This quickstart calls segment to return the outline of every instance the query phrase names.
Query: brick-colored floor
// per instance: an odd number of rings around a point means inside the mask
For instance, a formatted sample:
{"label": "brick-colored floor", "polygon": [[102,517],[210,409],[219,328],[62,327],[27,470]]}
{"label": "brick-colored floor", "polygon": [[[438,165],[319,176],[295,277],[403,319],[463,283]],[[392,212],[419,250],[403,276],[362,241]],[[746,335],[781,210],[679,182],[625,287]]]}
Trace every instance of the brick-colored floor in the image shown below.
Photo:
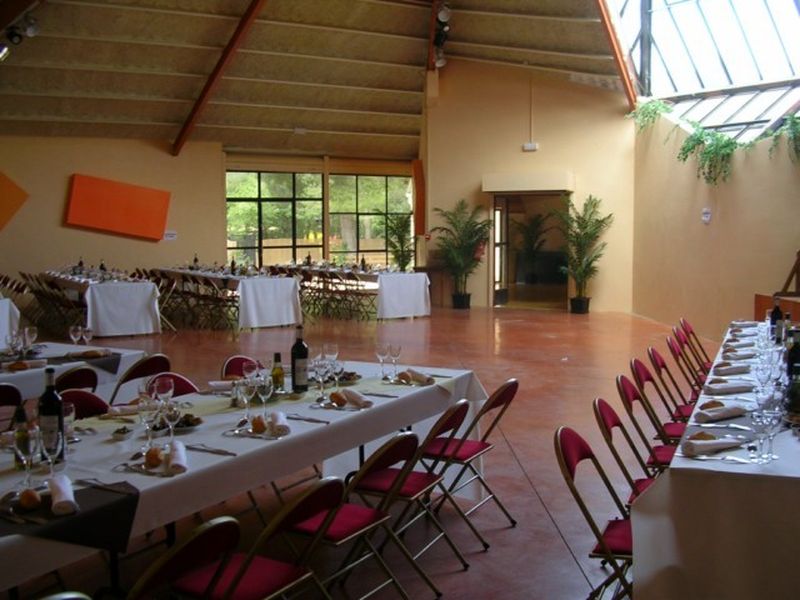
{"label": "brick-colored floor", "polygon": [[[525,310],[474,308],[466,312],[435,308],[432,318],[383,322],[317,320],[306,323],[306,337],[311,345],[337,340],[342,360],[375,360],[373,350],[376,339],[403,344],[401,363],[473,369],[488,391],[512,376],[520,380],[520,392],[493,438],[497,446],[484,462],[488,479],[520,524],[513,529],[493,504],[483,507],[474,518],[492,546],[484,553],[463,523],[445,514],[445,522],[470,563],[468,571],[463,571],[446,546],[438,543],[423,559],[427,570],[448,599],[566,599],[586,597],[592,584],[604,579],[604,571],[586,555],[594,542],[562,479],[553,454],[553,433],[560,424],[570,425],[587,438],[621,491],[625,488],[593,420],[591,401],[601,395],[622,413],[614,385],[614,376],[626,372],[632,356],[644,358],[648,344],[663,349],[669,326],[626,314],[598,313],[583,315]],[[224,357],[237,352],[263,358],[281,350],[286,362],[294,334],[293,328],[275,328],[235,335],[230,332],[186,331],[158,336],[106,340],[106,344],[164,352],[172,358],[173,368],[201,384],[217,377]],[[69,588],[91,592],[103,582],[103,563],[99,559],[62,573]],[[433,598],[433,593],[391,552],[388,556],[412,598]],[[583,488],[598,515],[611,514],[613,506],[602,496],[599,484],[587,477]],[[151,551],[124,563],[124,580],[129,583],[159,551]],[[376,574],[367,568],[336,594],[346,598]],[[202,517],[231,512],[244,502],[241,498],[209,509]],[[253,540],[259,527],[252,513],[243,517],[247,543]],[[50,580],[41,580],[23,588],[22,595],[37,595]],[[269,507],[275,503],[272,495],[264,488],[257,491],[258,500]],[[192,519],[180,524],[181,532],[190,529],[195,523]],[[376,597],[395,598],[396,593],[388,589]]]}

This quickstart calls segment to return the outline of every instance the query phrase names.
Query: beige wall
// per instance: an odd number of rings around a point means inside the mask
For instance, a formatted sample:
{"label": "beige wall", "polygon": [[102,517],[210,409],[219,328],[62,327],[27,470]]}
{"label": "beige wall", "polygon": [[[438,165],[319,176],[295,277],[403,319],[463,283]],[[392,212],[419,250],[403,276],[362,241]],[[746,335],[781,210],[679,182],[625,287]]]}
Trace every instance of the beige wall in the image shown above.
{"label": "beige wall", "polygon": [[[768,152],[770,141],[759,142],[755,147],[734,153],[732,175],[729,181],[713,187],[696,178],[696,163],[692,157],[684,164],[674,158],[687,134],[663,117],[656,125],[638,136],[636,147],[636,192],[633,288],[635,313],[672,324],[684,315],[702,334],[718,340],[731,318],[753,316],[753,293],[772,293],[782,286],[800,246],[800,168],[790,161],[784,143],[770,159]],[[701,224],[701,210],[706,207],[712,210],[710,225]]]}
{"label": "beige wall", "polygon": [[[190,261],[196,251],[204,262],[225,261],[224,158],[220,143],[188,143],[178,157],[172,156],[164,145],[148,141],[75,138],[2,137],[0,139],[0,169],[30,194],[28,199],[0,234],[0,272],[16,275],[19,270],[34,272],[76,262],[81,255],[87,264],[98,264],[103,258],[107,265],[121,268],[152,267]],[[152,242],[63,226],[70,177],[74,172],[171,191],[171,198],[166,229],[177,231],[177,240]]]}
{"label": "beige wall", "polygon": [[[634,158],[634,135],[631,121],[622,118],[628,109],[622,94],[579,85],[523,69],[452,60],[440,71],[438,97],[427,109],[427,147],[428,227],[440,224],[431,210],[435,207],[451,208],[461,197],[489,208],[492,195],[481,192],[481,177],[486,173],[568,170],[575,174],[575,198],[580,204],[589,193],[603,198],[603,210],[615,213],[615,223],[606,236],[608,249],[600,264],[600,274],[589,286],[593,310],[631,310],[632,300],[632,270],[634,179],[632,166]],[[470,280],[469,287],[475,306],[489,303],[489,263],[485,261]],[[529,138],[530,98],[531,80],[533,87],[533,139],[541,144],[538,153],[522,153],[521,146]]]}

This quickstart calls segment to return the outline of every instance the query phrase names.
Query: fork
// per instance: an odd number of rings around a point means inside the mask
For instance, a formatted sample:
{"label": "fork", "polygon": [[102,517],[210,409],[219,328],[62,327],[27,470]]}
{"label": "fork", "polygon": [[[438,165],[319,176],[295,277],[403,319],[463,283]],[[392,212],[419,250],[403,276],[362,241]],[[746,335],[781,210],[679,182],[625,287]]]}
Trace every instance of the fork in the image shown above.
{"label": "fork", "polygon": [[688,456],[683,454],[679,454],[676,456],[681,456],[689,459],[702,461],[715,460],[738,463],[741,464],[753,464],[749,459],[731,455],[724,455],[720,456],[716,455],[702,455]]}

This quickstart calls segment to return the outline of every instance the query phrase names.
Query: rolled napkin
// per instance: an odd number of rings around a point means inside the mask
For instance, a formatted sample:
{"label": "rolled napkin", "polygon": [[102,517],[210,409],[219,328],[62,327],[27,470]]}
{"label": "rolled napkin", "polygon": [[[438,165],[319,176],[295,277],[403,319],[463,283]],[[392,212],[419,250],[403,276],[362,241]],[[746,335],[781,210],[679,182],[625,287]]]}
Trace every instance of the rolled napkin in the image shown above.
{"label": "rolled napkin", "polygon": [[47,361],[44,359],[32,359],[30,360],[21,360],[4,362],[0,365],[3,370],[14,372],[15,371],[20,371],[37,368],[42,368],[47,366]]}
{"label": "rolled napkin", "polygon": [[339,391],[345,398],[348,404],[360,409],[369,408],[373,406],[373,402],[365,397],[365,396],[356,390],[347,388],[344,388]]}
{"label": "rolled napkin", "polygon": [[730,323],[732,328],[757,328],[760,322],[749,320],[734,320]]}
{"label": "rolled napkin", "polygon": [[275,437],[281,437],[289,435],[291,432],[291,428],[288,423],[285,413],[279,411],[275,411],[270,413],[267,425],[269,433]]}
{"label": "rolled napkin", "polygon": [[214,390],[229,391],[233,389],[234,380],[230,379],[231,380],[217,380],[208,382],[209,387]]}
{"label": "rolled napkin", "polygon": [[755,343],[751,341],[735,341],[731,342],[726,342],[723,346],[723,351],[740,349],[747,348],[755,347]]}
{"label": "rolled napkin", "polygon": [[689,457],[701,455],[713,454],[722,450],[739,447],[742,444],[742,440],[734,438],[719,438],[706,432],[700,432],[689,437],[681,443],[681,450],[683,454]]}
{"label": "rolled napkin", "polygon": [[723,350],[723,358],[728,361],[739,361],[750,360],[756,358],[756,354],[752,352],[747,352],[727,351]]}
{"label": "rolled napkin", "polygon": [[750,365],[734,365],[731,363],[726,361],[722,361],[715,366],[713,370],[713,374],[719,376],[727,376],[745,374],[750,372]]}
{"label": "rolled napkin", "polygon": [[703,392],[708,395],[732,395],[753,392],[754,386],[750,384],[736,383],[730,383],[725,380],[713,379],[704,385]]}
{"label": "rolled napkin", "polygon": [[125,405],[111,406],[109,407],[107,413],[98,416],[101,419],[111,419],[122,416],[138,415],[139,411],[139,407],[135,404],[123,404]]}
{"label": "rolled napkin", "polygon": [[74,494],[71,481],[66,475],[58,474],[50,478],[47,482],[51,495],[51,509],[54,515],[59,516],[69,515],[78,511],[79,507],[74,498]]}
{"label": "rolled napkin", "polygon": [[96,358],[100,358],[111,355],[111,351],[107,349],[91,349],[82,351],[69,353],[65,356],[72,358],[91,359]]}
{"label": "rolled napkin", "polygon": [[745,415],[748,411],[743,405],[733,402],[725,403],[717,401],[709,401],[700,405],[693,415],[694,422],[701,423],[713,422]]}
{"label": "rolled napkin", "polygon": [[407,383],[415,383],[421,385],[432,385],[435,383],[435,379],[427,374],[416,370],[412,368],[409,368],[399,373],[397,378]]}
{"label": "rolled napkin", "polygon": [[758,330],[755,328],[749,329],[733,328],[729,330],[730,336],[737,338],[754,337],[758,335]]}
{"label": "rolled napkin", "polygon": [[180,474],[185,473],[188,469],[188,463],[186,449],[183,442],[176,440],[171,443],[166,468],[167,472],[173,474]]}

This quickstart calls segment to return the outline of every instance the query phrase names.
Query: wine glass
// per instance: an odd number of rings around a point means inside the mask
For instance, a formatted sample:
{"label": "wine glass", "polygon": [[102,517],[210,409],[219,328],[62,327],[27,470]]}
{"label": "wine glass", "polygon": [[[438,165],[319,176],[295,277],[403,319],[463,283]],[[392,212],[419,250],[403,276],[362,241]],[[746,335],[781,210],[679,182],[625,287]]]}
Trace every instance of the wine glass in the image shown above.
{"label": "wine glass", "polygon": [[41,451],[48,463],[49,469],[49,476],[52,478],[54,474],[54,463],[61,452],[64,442],[64,438],[60,430],[56,429],[54,430],[48,430],[40,432],[41,440]]}
{"label": "wine glass", "polygon": [[170,398],[163,403],[162,408],[162,413],[169,429],[169,447],[171,448],[174,441],[174,429],[181,417],[180,407],[180,403],[173,399],[170,393]]}
{"label": "wine glass", "polygon": [[339,351],[338,344],[334,343],[324,343],[323,346],[323,355],[327,361],[336,361],[338,357]]}
{"label": "wine glass", "polygon": [[38,336],[38,328],[35,326],[26,326],[24,330],[24,347],[29,349],[32,347]]}
{"label": "wine glass", "polygon": [[80,325],[72,325],[69,329],[69,336],[73,343],[73,344],[77,345],[82,338],[83,334],[83,327]]}
{"label": "wine glass", "polygon": [[389,356],[392,362],[393,368],[393,375],[392,380],[397,380],[398,373],[397,366],[397,362],[400,356],[402,348],[399,344],[389,344]]}
{"label": "wine glass", "polygon": [[158,400],[163,403],[169,402],[173,396],[174,390],[174,380],[170,377],[163,376],[161,377],[157,377],[153,383],[153,390]]}
{"label": "wine glass", "polygon": [[63,412],[64,432],[66,438],[64,441],[66,451],[66,444],[75,441],[79,441],[81,440],[74,435],[74,422],[76,418],[76,410],[75,405],[71,402],[63,402],[62,407]]}
{"label": "wine glass", "polygon": [[243,420],[249,423],[251,418],[250,409],[250,404],[253,397],[256,393],[257,387],[253,378],[247,378],[237,382],[237,393],[241,403],[245,410]]}
{"label": "wine glass", "polygon": [[763,455],[766,463],[777,459],[780,457],[773,453],[773,442],[775,437],[781,428],[783,419],[783,412],[779,407],[774,409],[764,410],[763,412],[768,444],[766,450]]}
{"label": "wine glass", "polygon": [[21,353],[23,344],[22,339],[18,331],[12,330],[6,337],[6,343],[11,353],[16,355]]}
{"label": "wine glass", "polygon": [[243,376],[247,379],[252,379],[258,372],[258,364],[253,361],[247,360],[242,363],[242,370]]}
{"label": "wine glass", "polygon": [[385,372],[385,362],[389,354],[389,345],[385,343],[379,343],[381,342],[375,344],[375,354],[379,361],[381,369],[381,379],[386,380],[388,378]]}
{"label": "wine glass", "polygon": [[335,361],[331,361],[331,371],[334,378],[335,383],[335,387],[337,391],[340,389],[340,378],[344,371],[344,362],[337,360],[333,360]]}
{"label": "wine glass", "polygon": [[153,429],[160,415],[161,402],[154,396],[145,395],[147,396],[140,396],[140,400],[138,404],[139,417],[141,422],[145,429],[146,439],[146,445],[141,448],[142,454],[145,454],[152,446],[152,435]]}
{"label": "wine glass", "polygon": [[34,425],[30,425],[26,428],[19,429],[15,433],[15,442],[14,449],[17,454],[24,464],[25,470],[25,475],[21,487],[23,489],[28,489],[32,487],[31,474],[33,459],[39,451],[41,438],[39,426]]}
{"label": "wine glass", "polygon": [[257,383],[256,390],[262,404],[262,412],[265,422],[267,418],[267,404],[273,392],[273,385],[271,375],[265,374],[257,379]]}
{"label": "wine glass", "polygon": [[93,337],[93,331],[91,328],[85,327],[82,332],[82,337],[86,345],[89,345]]}

